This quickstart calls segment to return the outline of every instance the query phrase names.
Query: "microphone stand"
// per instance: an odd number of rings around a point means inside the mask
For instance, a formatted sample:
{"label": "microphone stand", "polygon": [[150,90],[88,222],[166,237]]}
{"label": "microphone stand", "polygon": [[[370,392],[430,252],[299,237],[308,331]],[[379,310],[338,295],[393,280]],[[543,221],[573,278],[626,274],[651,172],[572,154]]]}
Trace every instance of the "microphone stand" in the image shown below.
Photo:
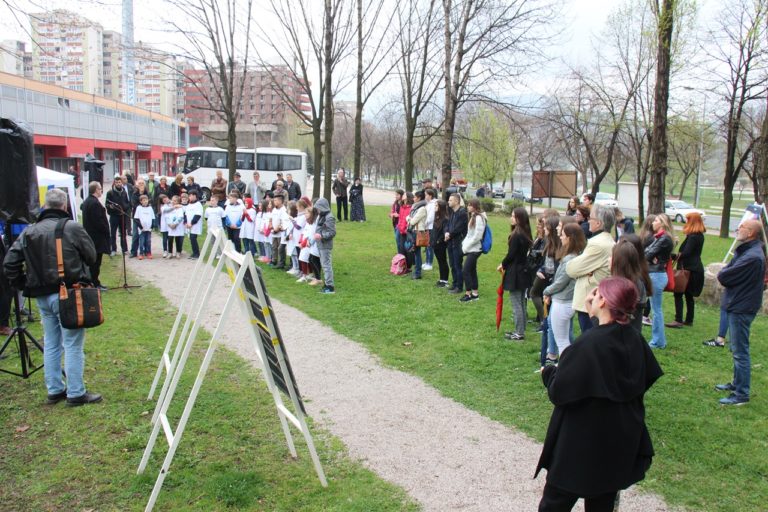
{"label": "microphone stand", "polygon": [[[115,287],[110,287],[109,290],[121,289],[128,291],[133,288],[140,288],[142,285],[129,285],[127,279],[127,271],[125,251],[121,251],[122,255],[122,264],[123,268],[122,272],[123,278],[123,284]],[[121,206],[113,201],[107,200],[111,205],[113,209],[120,213],[121,235],[124,241],[127,235],[125,223],[126,212]]]}

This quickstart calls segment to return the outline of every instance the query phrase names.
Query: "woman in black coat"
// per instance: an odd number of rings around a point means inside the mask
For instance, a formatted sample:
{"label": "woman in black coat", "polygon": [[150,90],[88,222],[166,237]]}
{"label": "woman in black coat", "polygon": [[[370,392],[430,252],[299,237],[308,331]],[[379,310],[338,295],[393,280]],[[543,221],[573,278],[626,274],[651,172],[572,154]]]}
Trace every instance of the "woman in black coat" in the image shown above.
{"label": "woman in black coat", "polygon": [[81,205],[83,227],[93,242],[96,250],[96,261],[90,268],[91,278],[93,282],[94,286],[101,287],[101,283],[99,279],[101,265],[103,254],[110,254],[110,230],[106,210],[99,199],[102,194],[102,186],[97,182],[91,182],[89,186],[89,195]]}
{"label": "woman in black coat", "polygon": [[528,214],[524,208],[519,207],[514,209],[510,218],[511,228],[511,233],[508,239],[508,252],[501,264],[497,267],[498,271],[503,272],[503,289],[509,292],[510,301],[513,313],[515,327],[514,331],[505,332],[505,339],[516,341],[523,341],[526,325],[526,314],[525,291],[531,286],[532,277],[526,270],[526,260],[532,241]]}
{"label": "woman in black coat", "polygon": [[[686,217],[686,224],[683,231],[687,235],[680,247],[677,262],[677,270],[689,270],[689,279],[684,293],[674,293],[675,309],[675,321],[667,324],[667,327],[678,328],[684,325],[689,326],[693,325],[695,303],[694,298],[699,296],[703,290],[704,280],[704,269],[701,259],[705,237],[706,229],[700,214],[692,211]],[[683,322],[683,296],[685,300],[686,310],[685,320]]]}
{"label": "woman in black coat", "polygon": [[612,512],[618,492],[643,479],[655,453],[645,422],[644,394],[663,373],[645,339],[628,323],[637,303],[637,291],[634,283],[624,277],[608,277],[587,297],[587,308],[591,316],[598,318],[599,326],[584,332],[561,356],[559,365],[546,367],[542,372],[542,379],[554,408],[536,473],[547,468],[547,480],[538,511],[543,512],[570,510],[579,498],[585,498],[585,510],[592,512]]}

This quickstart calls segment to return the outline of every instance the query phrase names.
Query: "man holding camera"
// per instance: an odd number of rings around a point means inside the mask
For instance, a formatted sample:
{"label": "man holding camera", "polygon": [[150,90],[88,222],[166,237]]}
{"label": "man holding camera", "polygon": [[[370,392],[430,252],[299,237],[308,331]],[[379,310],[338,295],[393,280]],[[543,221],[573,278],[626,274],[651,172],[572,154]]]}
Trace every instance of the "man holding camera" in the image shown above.
{"label": "man holding camera", "polygon": [[[44,358],[45,380],[48,391],[48,404],[53,405],[66,398],[67,406],[77,406],[101,401],[101,395],[87,392],[83,380],[85,358],[83,349],[85,334],[85,329],[67,329],[62,327],[59,315],[59,279],[55,230],[60,220],[69,218],[67,211],[67,194],[59,189],[51,189],[46,194],[44,211],[40,215],[36,223],[26,228],[9,250],[4,262],[4,269],[9,282],[17,288],[23,288],[26,296],[35,297],[42,317],[45,345]],[[75,221],[65,223],[62,236],[62,251],[65,285],[69,287],[81,281],[90,281],[88,266],[95,263],[96,251],[93,242],[83,227]],[[64,365],[67,379],[66,386],[62,377],[61,360],[62,350],[64,354]]]}

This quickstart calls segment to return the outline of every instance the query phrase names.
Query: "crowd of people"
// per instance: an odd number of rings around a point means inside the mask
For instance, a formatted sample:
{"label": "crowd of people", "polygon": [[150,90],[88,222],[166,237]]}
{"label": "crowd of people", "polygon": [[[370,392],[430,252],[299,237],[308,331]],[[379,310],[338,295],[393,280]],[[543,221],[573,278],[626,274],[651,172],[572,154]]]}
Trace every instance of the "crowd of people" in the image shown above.
{"label": "crowd of people", "polygon": [[[190,251],[187,257],[194,260],[200,257],[199,237],[203,232],[203,227],[222,229],[239,253],[249,252],[271,268],[285,271],[297,277],[297,281],[315,286],[322,284],[321,293],[335,294],[332,260],[333,239],[336,233],[335,222],[327,200],[320,198],[313,202],[301,193],[301,189],[288,172],[284,178],[281,172],[269,187],[261,183],[259,172],[253,172],[253,182],[246,184],[237,171],[229,184],[220,170],[210,185],[211,198],[203,205],[203,191],[191,176],[177,175],[169,185],[166,177],[155,180],[153,172],[145,179],[132,180],[129,176],[116,175],[106,198],[106,209],[98,200],[101,195],[101,184],[91,183],[90,198],[83,204],[83,224],[95,240],[99,256],[91,272],[97,286],[101,286],[98,277],[102,253],[116,256],[118,239],[121,251],[130,258],[153,259],[152,232],[157,231],[162,237],[162,259],[179,259],[184,252],[185,240],[189,239]],[[349,190],[352,200],[353,220],[365,219],[361,184],[357,180]],[[336,195],[340,220],[342,202],[338,201],[339,194],[347,194],[346,180],[341,170],[333,188]],[[129,228],[131,241],[130,248],[128,244]]]}
{"label": "crowd of people", "polygon": [[[562,353],[574,343],[574,315],[582,336],[596,325],[596,318],[589,312],[586,299],[603,280],[611,276],[627,278],[636,287],[637,301],[627,321],[637,333],[642,333],[643,325],[650,326],[649,347],[658,350],[667,348],[666,330],[691,327],[695,317],[695,299],[702,293],[704,282],[704,267],[701,259],[706,230],[701,214],[690,212],[681,233],[686,236],[681,242],[669,217],[663,213],[647,216],[636,234],[633,219],[624,216],[620,209],[594,204],[594,195],[570,198],[565,214],[549,208],[536,216],[534,227],[524,207],[512,210],[506,254],[496,269],[503,274],[503,289],[508,293],[513,328],[503,334],[507,341],[525,341],[529,299],[534,304],[536,332],[541,335],[540,371],[558,362]],[[433,257],[438,260],[439,274],[435,285],[460,296],[460,303],[480,300],[477,263],[482,253],[479,245],[487,220],[479,200],[474,198],[465,203],[461,194],[448,190],[448,198],[438,199],[436,191],[427,179],[423,189],[413,193],[397,189],[390,213],[397,252],[405,258],[405,274],[420,280],[424,271],[432,268]],[[734,381],[731,395],[721,400],[723,404],[745,403],[749,394],[747,371],[749,326],[762,301],[763,280],[749,279],[763,275],[765,260],[756,257],[762,246],[746,251],[750,244],[760,244],[761,228],[758,221],[745,221],[736,236],[742,243],[734,258],[718,277],[725,290],[719,336],[703,342],[709,346],[724,346],[726,333],[730,328],[734,352]],[[675,310],[675,319],[665,323],[663,304],[666,291],[673,293]],[[673,288],[669,281],[675,269],[686,273],[686,279]],[[747,261],[752,266],[742,270]],[[740,299],[747,294],[751,301]]]}

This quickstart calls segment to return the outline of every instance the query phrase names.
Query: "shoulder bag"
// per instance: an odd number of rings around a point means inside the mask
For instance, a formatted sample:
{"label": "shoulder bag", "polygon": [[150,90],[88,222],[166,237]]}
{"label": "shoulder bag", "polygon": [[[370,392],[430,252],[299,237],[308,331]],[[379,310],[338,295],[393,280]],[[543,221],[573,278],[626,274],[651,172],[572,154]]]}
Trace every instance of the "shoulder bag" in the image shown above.
{"label": "shoulder bag", "polygon": [[677,294],[685,293],[686,289],[687,289],[690,276],[690,271],[683,269],[678,263],[678,268],[674,272],[674,293],[679,293]]}
{"label": "shoulder bag", "polygon": [[62,236],[65,224],[70,219],[62,219],[57,224],[55,232],[56,244],[57,269],[60,282],[59,299],[59,316],[62,327],[69,329],[77,329],[95,327],[104,323],[104,318],[100,290],[86,283],[76,283],[70,288],[66,288],[65,279]]}

